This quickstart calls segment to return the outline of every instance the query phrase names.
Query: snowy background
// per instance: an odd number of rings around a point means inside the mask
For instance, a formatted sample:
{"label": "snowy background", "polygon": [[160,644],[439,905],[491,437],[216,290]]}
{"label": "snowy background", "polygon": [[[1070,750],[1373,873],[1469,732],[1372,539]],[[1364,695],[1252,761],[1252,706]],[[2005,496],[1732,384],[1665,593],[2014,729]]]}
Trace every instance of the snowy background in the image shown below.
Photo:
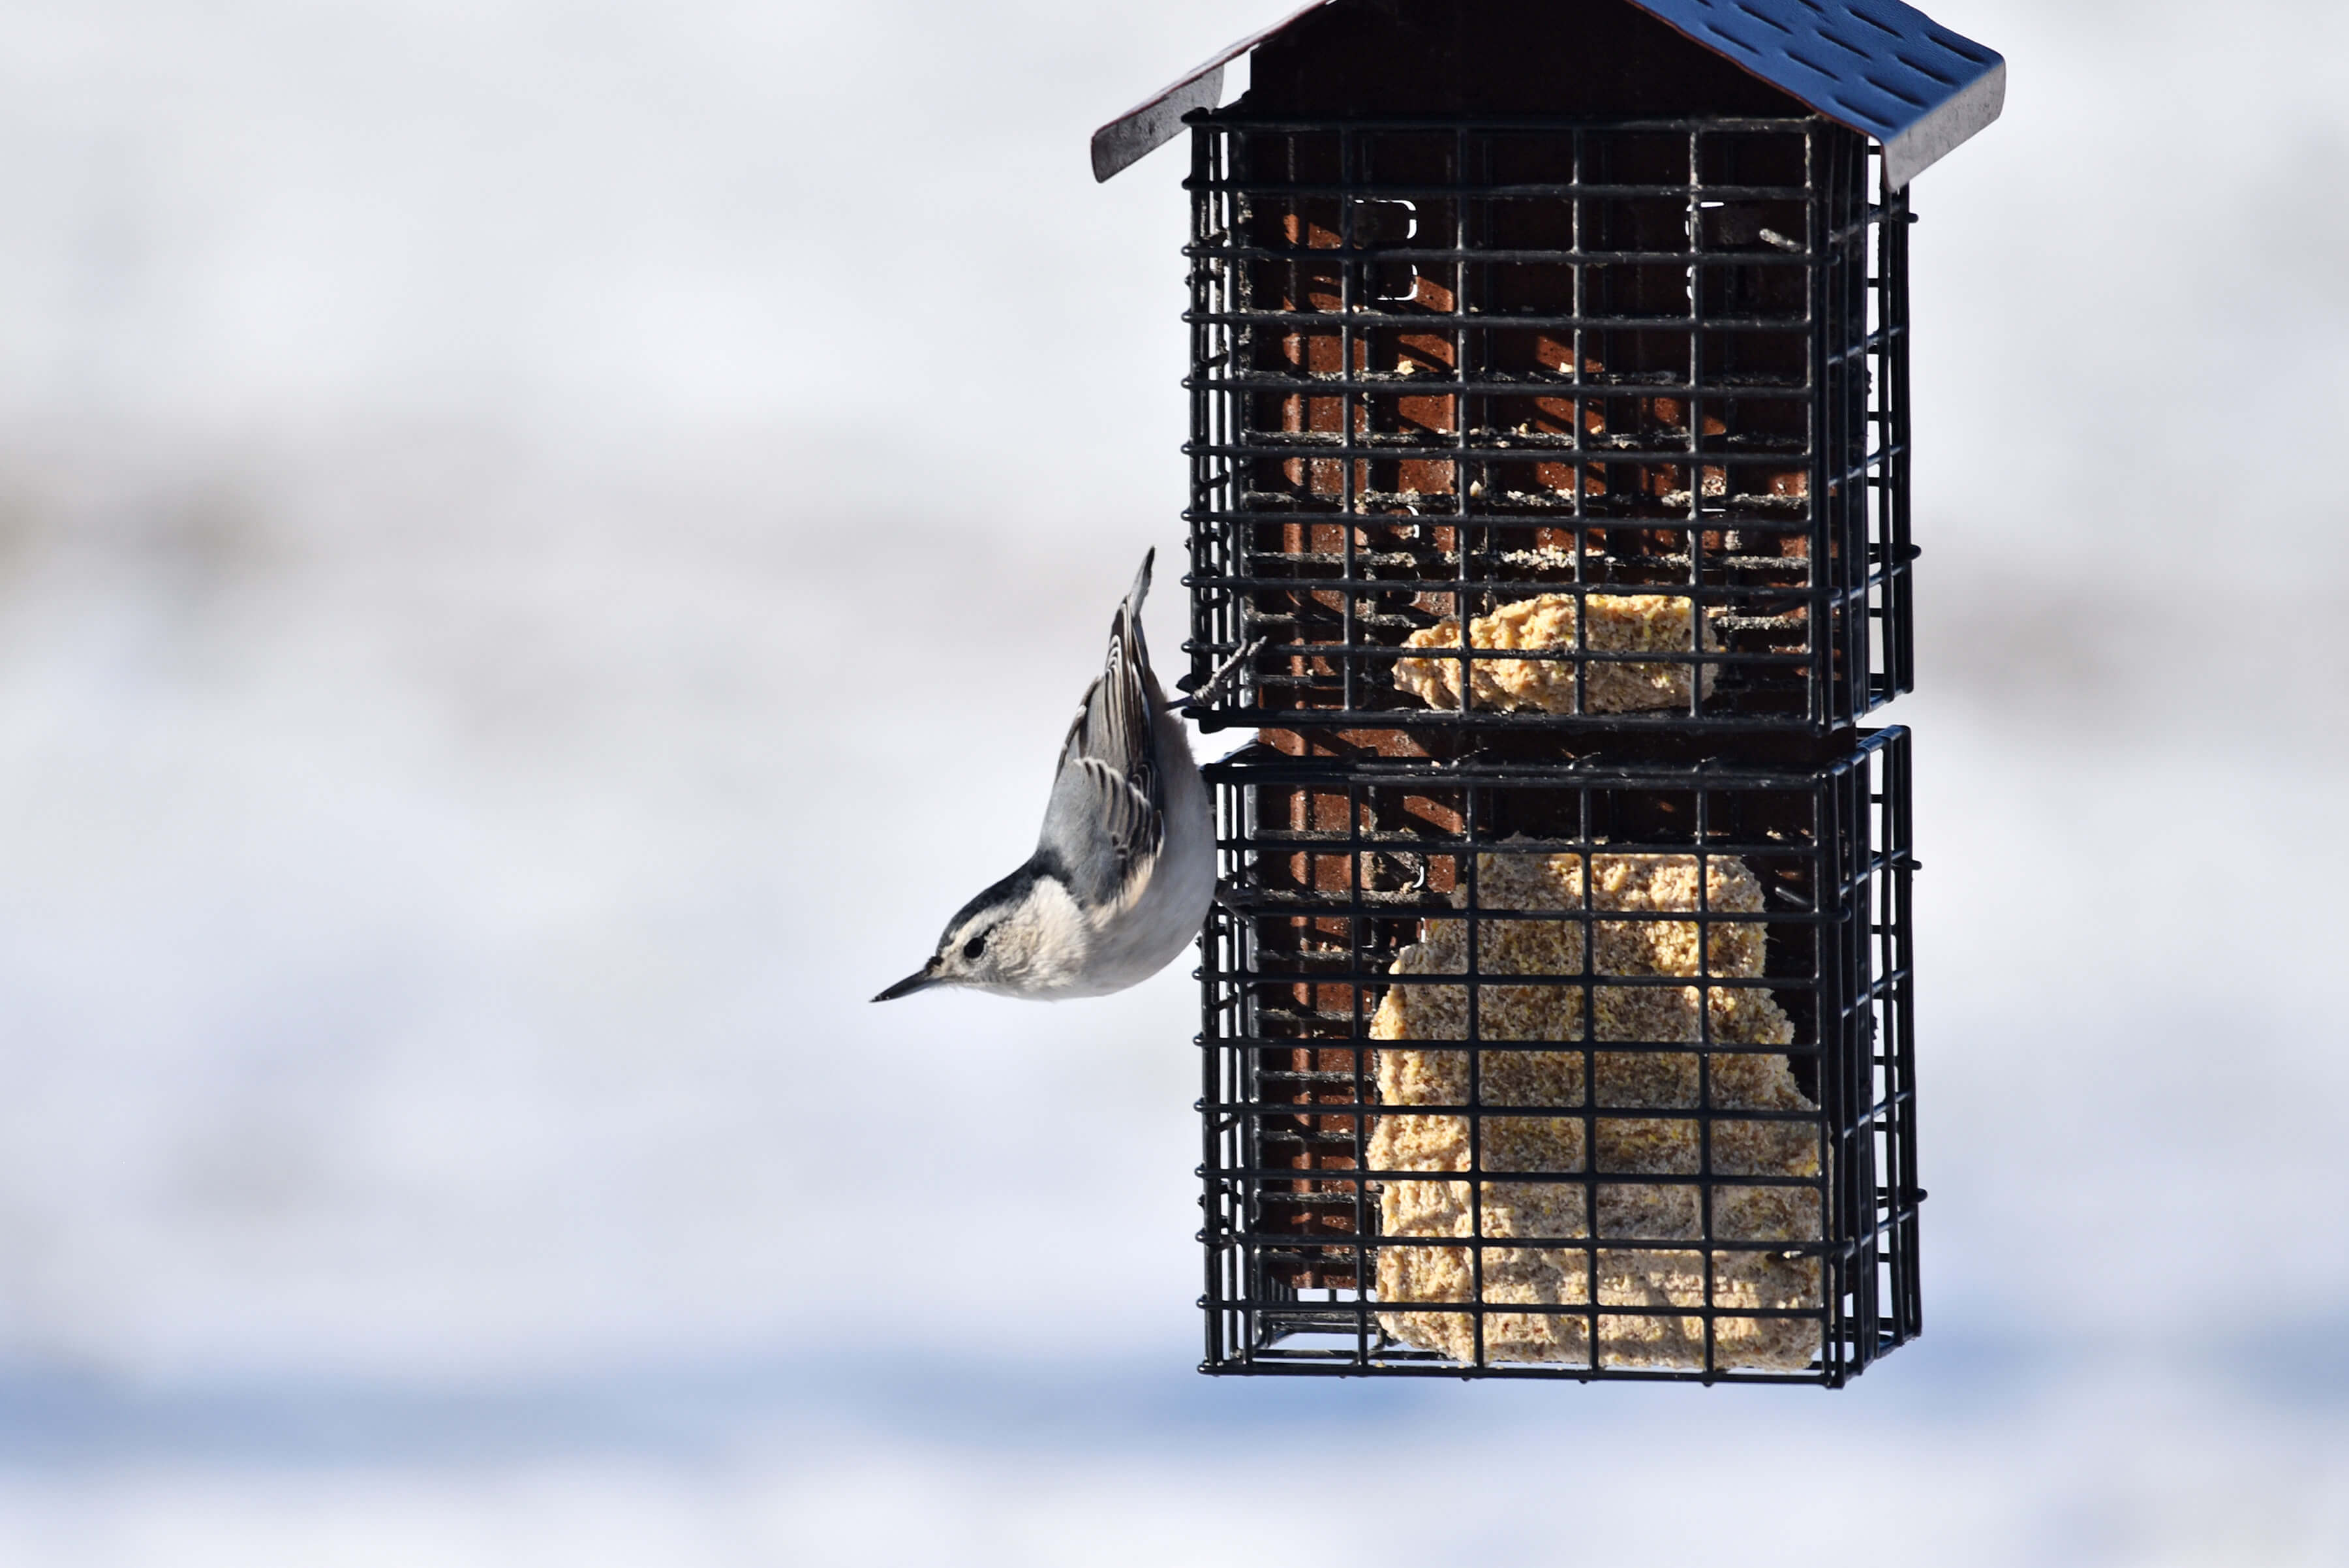
{"label": "snowy background", "polygon": [[[1928,1334],[1846,1391],[1311,1385],[1197,1377],[1194,996],[1179,969],[1123,997],[1044,1010],[957,995],[869,1008],[964,897],[1026,854],[1053,745],[1140,550],[1175,544],[1182,500],[1179,152],[1094,187],[1088,131],[1279,5],[489,0],[17,0],[0,5],[0,1564],[52,1565],[1196,1565],[1662,1562],[2301,1565],[2349,1561],[2349,1032],[2341,1022],[2349,343],[2349,12],[2323,4],[1941,0],[1936,16],[2011,57],[2006,118],[1919,182],[1915,256],[1922,689],[1890,715],[1918,731]],[[1014,443],[1054,410],[1061,446],[1040,467]]]}

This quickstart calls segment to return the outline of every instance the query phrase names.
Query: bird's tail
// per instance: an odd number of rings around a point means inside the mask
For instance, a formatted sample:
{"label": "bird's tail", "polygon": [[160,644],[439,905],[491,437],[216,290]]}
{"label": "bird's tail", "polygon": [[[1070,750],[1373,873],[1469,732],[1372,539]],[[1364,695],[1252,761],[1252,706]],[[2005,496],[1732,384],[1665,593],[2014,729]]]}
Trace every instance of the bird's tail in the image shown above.
{"label": "bird's tail", "polygon": [[[1113,669],[1123,660],[1131,662],[1137,670],[1147,670],[1149,660],[1141,626],[1141,610],[1150,587],[1155,547],[1148,551],[1135,579],[1114,618],[1112,628],[1110,662]],[[1142,682],[1135,681],[1137,691]]]}
{"label": "bird's tail", "polygon": [[1150,587],[1155,551],[1154,546],[1148,551],[1124,602],[1126,611],[1138,616]]}

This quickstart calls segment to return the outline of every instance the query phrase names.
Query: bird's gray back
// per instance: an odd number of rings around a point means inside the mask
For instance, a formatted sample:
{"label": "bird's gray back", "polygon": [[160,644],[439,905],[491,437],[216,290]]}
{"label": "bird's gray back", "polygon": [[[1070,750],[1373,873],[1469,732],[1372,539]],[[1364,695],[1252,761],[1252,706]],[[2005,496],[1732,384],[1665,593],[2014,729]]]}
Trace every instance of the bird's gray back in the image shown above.
{"label": "bird's gray back", "polygon": [[1087,690],[1065,741],[1039,842],[1039,856],[1055,862],[1071,893],[1086,907],[1101,909],[1119,902],[1135,868],[1154,857],[1164,837],[1165,785],[1157,755],[1154,721],[1163,698],[1149,670],[1139,615],[1149,584],[1151,562],[1148,558],[1113,619],[1104,670]]}

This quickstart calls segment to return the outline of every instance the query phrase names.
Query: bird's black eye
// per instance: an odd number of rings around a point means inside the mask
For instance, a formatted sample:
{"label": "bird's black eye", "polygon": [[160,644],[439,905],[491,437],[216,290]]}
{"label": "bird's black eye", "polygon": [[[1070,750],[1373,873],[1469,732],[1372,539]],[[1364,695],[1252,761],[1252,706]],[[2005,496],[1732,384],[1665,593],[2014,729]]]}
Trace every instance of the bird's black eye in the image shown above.
{"label": "bird's black eye", "polygon": [[963,955],[967,961],[975,961],[980,957],[986,946],[987,934],[983,932],[967,942],[963,949]]}

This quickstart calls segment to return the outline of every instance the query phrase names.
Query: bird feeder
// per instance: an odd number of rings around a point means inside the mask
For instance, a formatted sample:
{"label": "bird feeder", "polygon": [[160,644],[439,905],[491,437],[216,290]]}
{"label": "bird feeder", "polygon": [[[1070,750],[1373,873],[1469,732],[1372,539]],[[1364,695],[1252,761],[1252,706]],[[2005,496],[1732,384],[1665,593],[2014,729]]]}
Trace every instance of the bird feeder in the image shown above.
{"label": "bird feeder", "polygon": [[[1840,1382],[1920,1329],[1909,1022],[1908,741],[1856,723],[1912,684],[1907,254],[1911,178],[1999,113],[2004,62],[1894,0],[1326,0],[1255,35],[1095,135],[1101,179],[1190,128],[1190,574],[1194,678],[1256,645],[1202,722],[1258,729],[1259,742],[1213,768],[1226,888],[1204,942],[1207,1370]],[[1223,104],[1223,67],[1247,55],[1248,90]]]}

